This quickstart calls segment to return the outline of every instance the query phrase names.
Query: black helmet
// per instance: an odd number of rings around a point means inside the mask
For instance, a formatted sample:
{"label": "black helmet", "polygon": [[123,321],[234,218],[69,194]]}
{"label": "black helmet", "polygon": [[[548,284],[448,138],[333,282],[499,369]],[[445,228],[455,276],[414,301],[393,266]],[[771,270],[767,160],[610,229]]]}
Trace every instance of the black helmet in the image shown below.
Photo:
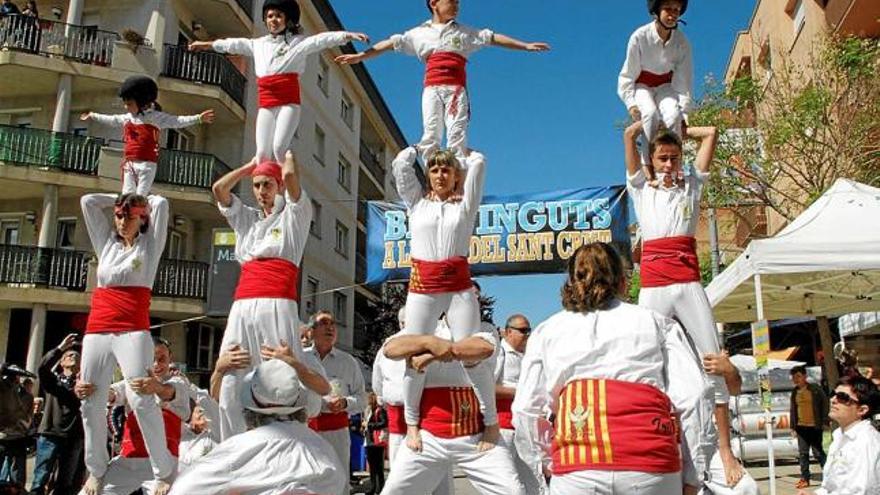
{"label": "black helmet", "polygon": [[263,20],[265,20],[268,10],[273,9],[279,10],[285,14],[288,26],[295,26],[299,24],[301,15],[299,6],[296,0],[265,0],[262,9]]}
{"label": "black helmet", "polygon": [[[647,6],[648,10],[651,15],[659,15],[660,7],[664,0],[647,0]],[[680,15],[684,15],[687,9],[688,5],[688,0],[680,0],[682,5]]]}
{"label": "black helmet", "polygon": [[158,97],[158,88],[156,82],[147,76],[138,75],[128,77],[121,85],[118,93],[120,98],[134,100],[141,109],[156,101]]}

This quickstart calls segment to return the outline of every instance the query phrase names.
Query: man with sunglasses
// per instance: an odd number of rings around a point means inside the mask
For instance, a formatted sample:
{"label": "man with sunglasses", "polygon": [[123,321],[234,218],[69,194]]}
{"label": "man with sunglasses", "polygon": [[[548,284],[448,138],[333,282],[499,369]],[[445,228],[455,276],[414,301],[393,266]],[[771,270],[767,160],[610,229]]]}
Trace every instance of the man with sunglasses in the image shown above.
{"label": "man with sunglasses", "polygon": [[802,366],[796,366],[790,370],[791,379],[795,386],[791,393],[790,402],[790,417],[793,435],[798,439],[799,463],[802,476],[795,486],[800,489],[810,486],[810,450],[812,450],[820,465],[824,467],[826,460],[826,454],[822,446],[823,426],[827,423],[828,411],[828,400],[826,394],[819,385],[807,381],[806,367]]}

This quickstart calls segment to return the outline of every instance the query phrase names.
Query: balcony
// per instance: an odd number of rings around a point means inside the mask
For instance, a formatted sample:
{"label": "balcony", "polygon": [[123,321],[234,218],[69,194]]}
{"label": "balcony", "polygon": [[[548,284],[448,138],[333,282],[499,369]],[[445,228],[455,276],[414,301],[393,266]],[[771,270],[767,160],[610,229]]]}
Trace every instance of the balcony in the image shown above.
{"label": "balcony", "polygon": [[203,300],[207,300],[207,288],[209,272],[209,265],[205,263],[170,259],[161,259],[153,289],[153,295],[160,297],[187,298]]}
{"label": "balcony", "polygon": [[357,253],[356,258],[356,273],[355,284],[361,284],[365,282],[367,274],[367,262],[365,257],[362,253]]}
{"label": "balcony", "polygon": [[9,284],[21,284],[78,291],[85,291],[90,253],[52,248],[41,248],[33,246],[0,245],[0,283]]}
{"label": "balcony", "polygon": [[385,169],[380,165],[380,161],[378,157],[364,142],[360,142],[360,159],[376,180],[380,186],[384,187],[385,179]]}
{"label": "balcony", "polygon": [[852,35],[865,38],[872,38],[880,36],[880,24],[878,20],[880,16],[880,3],[875,0],[828,0],[825,7],[825,16],[829,26],[836,34],[845,35]]}
{"label": "balcony", "polygon": [[0,48],[65,59],[92,65],[109,66],[113,55],[114,44],[120,38],[117,33],[102,30],[89,26],[82,26],[19,15],[14,15],[0,18]]}
{"label": "balcony", "polygon": [[203,52],[191,52],[184,46],[165,44],[164,60],[161,75],[173,78],[220,87],[231,98],[243,108],[244,104],[246,77],[237,69],[235,65],[222,54]]}
{"label": "balcony", "polygon": [[37,129],[0,125],[0,163],[13,164],[34,165],[40,167],[56,168],[63,171],[96,176],[103,140],[89,137]]}
{"label": "balcony", "polygon": [[155,182],[210,189],[214,181],[231,170],[228,165],[213,155],[202,153],[163,149],[160,153]]}
{"label": "balcony", "polygon": [[248,17],[252,18],[252,14],[253,10],[254,0],[235,0],[236,2],[248,16]]}

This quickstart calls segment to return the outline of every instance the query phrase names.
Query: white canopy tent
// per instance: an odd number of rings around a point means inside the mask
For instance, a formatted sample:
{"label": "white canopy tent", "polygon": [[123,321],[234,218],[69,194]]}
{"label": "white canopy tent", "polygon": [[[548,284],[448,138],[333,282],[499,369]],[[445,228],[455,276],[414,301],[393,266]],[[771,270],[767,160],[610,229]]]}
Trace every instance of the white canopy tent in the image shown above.
{"label": "white canopy tent", "polygon": [[854,336],[866,331],[880,328],[880,312],[867,312],[863,313],[852,313],[841,316],[838,322],[838,327],[842,338]]}
{"label": "white canopy tent", "polygon": [[880,310],[880,189],[845,179],[838,179],[824,194],[790,224],[772,238],[752,241],[744,252],[705,289],[718,322],[740,322],[764,319],[772,320],[802,315],[833,316],[848,313]]}

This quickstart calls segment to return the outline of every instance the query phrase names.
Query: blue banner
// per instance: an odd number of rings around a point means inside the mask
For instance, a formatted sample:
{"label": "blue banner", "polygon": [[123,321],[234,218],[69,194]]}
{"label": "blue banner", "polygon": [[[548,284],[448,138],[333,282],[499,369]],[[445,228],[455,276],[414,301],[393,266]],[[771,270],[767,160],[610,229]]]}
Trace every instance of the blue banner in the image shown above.
{"label": "blue banner", "polygon": [[[498,196],[484,196],[470,243],[469,263],[474,276],[564,272],[567,260],[580,245],[595,241],[612,242],[625,256],[629,254],[628,212],[625,186],[608,186],[549,192]],[[372,285],[390,281],[408,281],[410,264],[409,233],[406,209],[403,203],[369,201],[367,216],[367,283]]]}

